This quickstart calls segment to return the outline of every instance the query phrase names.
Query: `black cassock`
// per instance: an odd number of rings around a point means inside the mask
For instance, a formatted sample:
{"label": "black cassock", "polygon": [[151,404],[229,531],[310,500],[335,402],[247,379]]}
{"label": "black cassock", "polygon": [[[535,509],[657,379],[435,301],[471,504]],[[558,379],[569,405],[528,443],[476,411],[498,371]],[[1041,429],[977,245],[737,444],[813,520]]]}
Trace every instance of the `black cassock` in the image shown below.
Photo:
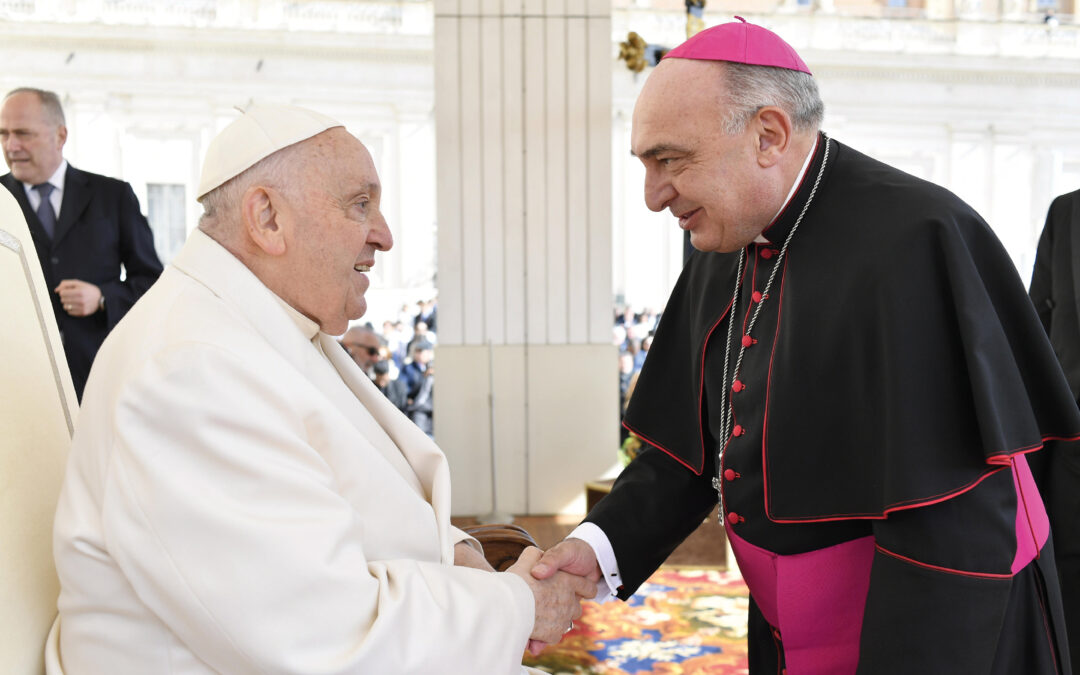
{"label": "black cassock", "polygon": [[[1027,453],[1076,452],[1080,429],[1080,414],[1014,265],[985,222],[955,195],[820,136],[813,160],[791,202],[763,234],[767,241],[730,254],[692,254],[668,302],[626,416],[626,425],[651,445],[621,474],[612,491],[586,518],[602,528],[612,543],[624,584],[620,597],[628,597],[717,504],[717,461],[721,448],[725,526],[751,593],[749,636],[751,673],[810,674],[971,673],[1032,674],[1069,672],[1048,520],[1026,459]],[[722,434],[725,389],[732,400],[729,434]],[[783,246],[809,199],[804,215],[785,250]]]}
{"label": "black cassock", "polygon": [[[1056,197],[1049,208],[1045,227],[1040,239],[1030,287],[1030,295],[1071,388],[1073,395],[1080,399],[1080,190]],[[1070,650],[1075,665],[1080,657],[1080,453],[1042,454],[1032,458],[1033,469],[1039,463],[1046,479],[1039,485],[1050,506],[1050,515],[1055,534],[1056,558],[1070,636]]]}

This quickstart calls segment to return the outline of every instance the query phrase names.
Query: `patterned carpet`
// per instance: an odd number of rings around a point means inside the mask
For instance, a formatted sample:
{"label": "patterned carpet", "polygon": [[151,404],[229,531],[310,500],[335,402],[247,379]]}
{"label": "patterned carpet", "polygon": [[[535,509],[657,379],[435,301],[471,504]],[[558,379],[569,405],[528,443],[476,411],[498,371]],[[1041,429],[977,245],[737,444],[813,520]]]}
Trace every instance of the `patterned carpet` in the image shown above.
{"label": "patterned carpet", "polygon": [[549,647],[536,658],[526,654],[525,664],[558,675],[734,675],[747,673],[746,634],[747,588],[737,576],[722,571],[663,567],[627,602],[586,603],[583,616],[559,644]]}

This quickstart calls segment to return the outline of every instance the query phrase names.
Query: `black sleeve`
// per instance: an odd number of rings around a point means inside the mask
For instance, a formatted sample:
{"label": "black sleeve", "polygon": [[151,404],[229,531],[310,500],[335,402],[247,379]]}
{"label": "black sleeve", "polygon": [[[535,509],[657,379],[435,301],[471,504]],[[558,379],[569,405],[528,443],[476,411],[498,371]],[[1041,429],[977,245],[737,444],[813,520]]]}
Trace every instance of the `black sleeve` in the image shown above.
{"label": "black sleeve", "polygon": [[1054,244],[1053,229],[1053,214],[1057,201],[1054,202],[1049,210],[1044,228],[1039,240],[1029,291],[1030,296],[1044,329],[1049,335],[1053,305],[1053,257],[1052,252]]}
{"label": "black sleeve", "polygon": [[117,222],[119,233],[119,254],[127,277],[122,281],[110,281],[100,286],[105,302],[107,321],[110,330],[124,316],[137,299],[146,292],[162,272],[162,265],[155,250],[152,231],[146,218],[142,213],[136,196],[128,183],[122,183],[117,201]]}
{"label": "black sleeve", "polygon": [[712,466],[708,462],[702,475],[698,476],[661,451],[650,447],[630,463],[618,477],[609,495],[605,496],[587,516],[585,521],[594,523],[606,534],[613,548],[623,582],[617,597],[625,600],[651,575],[679,544],[697,528],[718,502],[717,495],[711,484]]}

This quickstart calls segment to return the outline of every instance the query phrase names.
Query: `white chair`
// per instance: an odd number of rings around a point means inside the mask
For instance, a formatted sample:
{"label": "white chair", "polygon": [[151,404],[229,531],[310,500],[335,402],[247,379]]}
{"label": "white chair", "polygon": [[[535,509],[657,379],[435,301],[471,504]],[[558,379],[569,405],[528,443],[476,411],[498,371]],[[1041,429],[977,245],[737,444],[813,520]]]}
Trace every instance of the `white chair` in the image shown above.
{"label": "white chair", "polygon": [[15,675],[41,675],[45,669],[45,645],[56,616],[59,587],[52,555],[52,522],[78,407],[45,282],[28,229],[19,206],[7,190],[0,187],[0,662],[3,672]]}

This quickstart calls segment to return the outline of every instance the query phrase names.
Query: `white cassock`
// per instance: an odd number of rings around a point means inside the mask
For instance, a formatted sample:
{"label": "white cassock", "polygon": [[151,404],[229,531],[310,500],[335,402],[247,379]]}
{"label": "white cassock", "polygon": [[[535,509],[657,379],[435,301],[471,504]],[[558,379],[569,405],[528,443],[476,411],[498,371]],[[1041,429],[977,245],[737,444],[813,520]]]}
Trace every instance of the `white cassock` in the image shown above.
{"label": "white cassock", "polygon": [[376,389],[334,340],[278,299],[242,263],[202,232],[194,231],[181,254],[113,332],[97,356],[79,417],[55,523],[54,553],[61,582],[60,615],[47,655],[50,675],[107,675],[288,673],[328,675],[342,673],[496,675],[521,672],[520,659],[533,625],[533,596],[524,581],[513,575],[453,566],[453,545],[468,536],[450,525],[450,476],[444,454]]}

